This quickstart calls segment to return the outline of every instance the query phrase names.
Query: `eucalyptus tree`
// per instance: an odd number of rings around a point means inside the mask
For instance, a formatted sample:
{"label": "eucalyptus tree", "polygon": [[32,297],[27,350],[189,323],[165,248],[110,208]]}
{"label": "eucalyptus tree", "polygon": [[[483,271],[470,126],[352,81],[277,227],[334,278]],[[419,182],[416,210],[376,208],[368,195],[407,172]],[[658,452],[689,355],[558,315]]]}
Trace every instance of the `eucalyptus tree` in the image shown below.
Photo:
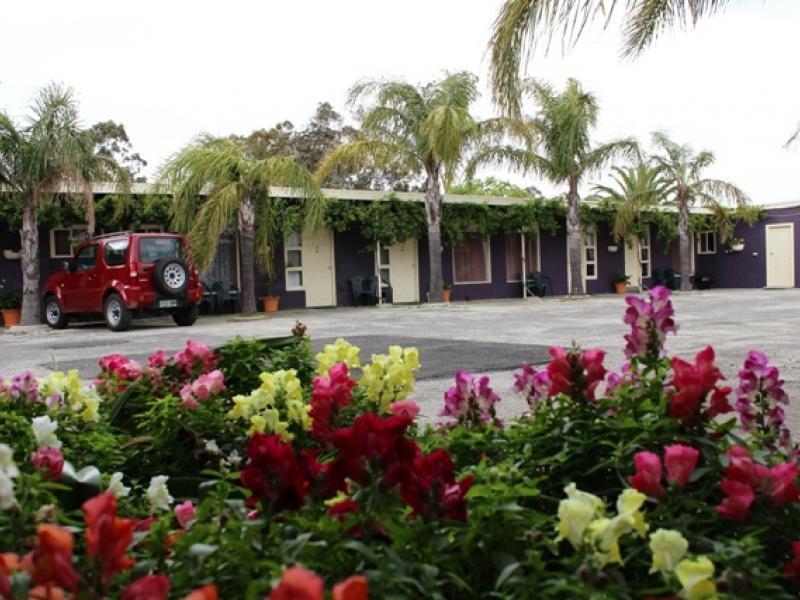
{"label": "eucalyptus tree", "polygon": [[523,92],[532,96],[539,108],[533,117],[520,119],[507,130],[508,136],[517,144],[485,145],[473,155],[467,166],[467,174],[469,178],[478,166],[486,164],[505,165],[525,175],[532,174],[542,177],[557,185],[566,185],[568,257],[570,280],[569,294],[583,295],[582,252],[579,187],[586,176],[601,169],[616,158],[638,156],[638,146],[634,139],[622,139],[598,145],[593,145],[590,134],[597,124],[598,108],[596,98],[591,93],[584,91],[577,80],[569,79],[563,92],[558,93],[549,85],[531,80],[526,83]]}
{"label": "eucalyptus tree", "polygon": [[714,154],[708,151],[702,151],[696,154],[688,145],[679,145],[668,138],[664,133],[653,133],[653,140],[657,153],[651,156],[651,160],[660,170],[667,185],[666,192],[670,202],[675,204],[678,214],[678,223],[680,266],[682,275],[681,287],[685,290],[690,289],[691,266],[690,255],[690,234],[689,219],[690,209],[694,204],[699,203],[711,209],[718,220],[725,218],[724,205],[745,206],[749,200],[745,193],[732,183],[716,179],[702,178],[702,172],[714,163]]}
{"label": "eucalyptus tree", "polygon": [[233,140],[202,135],[170,158],[160,170],[158,176],[159,185],[173,195],[173,227],[178,231],[187,233],[191,244],[193,261],[202,272],[213,264],[221,233],[233,226],[239,233],[240,248],[242,313],[253,314],[256,310],[254,272],[256,263],[270,280],[274,276],[273,252],[280,233],[277,205],[270,189],[274,187],[287,187],[300,192],[305,213],[306,228],[313,229],[321,222],[323,205],[320,190],[313,175],[293,159],[285,156],[272,156],[256,159],[249,155],[243,143]]}
{"label": "eucalyptus tree", "polygon": [[559,35],[562,49],[572,47],[587,27],[597,20],[608,26],[615,14],[622,13],[623,55],[631,57],[640,54],[662,33],[672,28],[692,25],[699,19],[719,11],[728,4],[728,0],[505,0],[495,21],[489,46],[491,87],[496,103],[511,114],[518,114],[521,89],[521,70],[537,46],[551,47],[554,36]]}
{"label": "eucalyptus tree", "polygon": [[364,168],[417,173],[424,177],[425,201],[430,269],[430,302],[441,302],[443,289],[441,227],[442,205],[442,187],[450,184],[481,126],[470,113],[470,107],[478,95],[476,77],[468,72],[446,73],[443,78],[419,87],[400,81],[369,81],[356,84],[350,91],[350,105],[359,105],[361,138],[338,146],[324,159],[317,172],[318,181],[324,182],[337,167],[353,171]]}
{"label": "eucalyptus tree", "polygon": [[90,130],[82,128],[79,119],[77,102],[71,89],[55,84],[50,84],[40,90],[30,107],[30,113],[25,122],[18,124],[7,114],[0,112],[0,185],[5,188],[4,193],[18,196],[24,201],[21,223],[22,325],[38,324],[40,317],[39,289],[40,279],[37,206],[66,196],[78,200],[84,205],[89,236],[94,232],[94,207],[91,181],[116,181],[122,190],[129,184],[129,174],[116,163],[113,157],[95,152],[95,139]]}

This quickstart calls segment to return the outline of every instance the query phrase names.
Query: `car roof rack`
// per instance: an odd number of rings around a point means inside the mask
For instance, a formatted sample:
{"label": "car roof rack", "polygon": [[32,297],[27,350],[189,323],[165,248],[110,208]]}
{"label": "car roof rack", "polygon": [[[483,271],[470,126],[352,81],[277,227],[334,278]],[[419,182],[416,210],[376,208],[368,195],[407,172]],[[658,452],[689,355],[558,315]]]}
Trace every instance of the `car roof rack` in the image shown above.
{"label": "car roof rack", "polygon": [[133,232],[129,230],[121,231],[94,236],[90,239],[95,240],[99,240],[108,238],[115,237],[132,234]]}

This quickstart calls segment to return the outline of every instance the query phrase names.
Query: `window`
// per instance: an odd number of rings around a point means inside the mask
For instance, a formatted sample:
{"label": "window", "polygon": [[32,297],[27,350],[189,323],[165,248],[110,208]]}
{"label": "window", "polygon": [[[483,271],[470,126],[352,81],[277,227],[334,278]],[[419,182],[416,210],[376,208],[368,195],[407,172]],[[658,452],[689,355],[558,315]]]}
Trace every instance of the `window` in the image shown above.
{"label": "window", "polygon": [[716,254],[716,242],[715,233],[712,231],[702,231],[697,234],[697,254]]}
{"label": "window", "polygon": [[[505,235],[506,274],[508,282],[520,281],[521,277],[522,235],[518,233],[510,233]],[[535,271],[539,271],[538,244],[538,235],[533,232],[524,234],[525,244],[526,275]]]}
{"label": "window", "polygon": [[125,265],[127,250],[129,246],[129,239],[109,241],[105,246],[104,253],[104,260],[107,266],[112,267]]}
{"label": "window", "polygon": [[98,247],[96,244],[92,244],[83,248],[76,256],[74,262],[77,271],[87,271],[93,269],[96,265]]}
{"label": "window", "polygon": [[286,290],[299,290],[303,289],[303,271],[302,234],[299,232],[293,232],[286,240],[284,246],[285,269],[286,285]]}
{"label": "window", "polygon": [[50,229],[50,254],[51,258],[72,258],[75,254],[75,249],[80,243],[88,238],[87,226],[75,226],[71,227]]}
{"label": "window", "polygon": [[597,240],[595,231],[584,231],[583,236],[584,262],[584,275],[586,279],[597,279]]}
{"label": "window", "polygon": [[184,258],[184,249],[182,239],[171,237],[148,237],[146,238],[140,238],[138,243],[139,255],[139,261],[145,263],[153,263],[166,258]]}
{"label": "window", "polygon": [[490,274],[490,259],[489,238],[476,233],[468,233],[461,245],[453,247],[453,261],[454,283],[487,283],[491,281]]}
{"label": "window", "polygon": [[646,231],[639,239],[639,246],[641,270],[641,274],[642,278],[647,278],[651,277],[651,260],[650,237],[650,232]]}
{"label": "window", "polygon": [[379,257],[379,269],[382,287],[390,286],[390,252],[388,247],[382,246],[381,245]]}

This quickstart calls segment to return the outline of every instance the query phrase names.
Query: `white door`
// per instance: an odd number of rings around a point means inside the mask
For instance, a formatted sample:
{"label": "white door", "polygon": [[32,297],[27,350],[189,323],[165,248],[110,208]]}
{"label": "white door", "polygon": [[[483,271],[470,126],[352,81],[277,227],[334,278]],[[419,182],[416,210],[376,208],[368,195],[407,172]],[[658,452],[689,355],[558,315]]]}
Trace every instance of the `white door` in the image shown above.
{"label": "white door", "polygon": [[303,286],[305,290],[307,307],[336,306],[333,233],[329,228],[321,228],[311,232],[304,231],[302,237],[303,263]]}
{"label": "white door", "polygon": [[766,283],[767,287],[783,288],[794,287],[795,283],[794,264],[794,223],[781,223],[783,224],[766,225],[766,264],[767,270]]}
{"label": "white door", "polygon": [[393,303],[414,303],[419,301],[419,280],[417,264],[417,239],[410,239],[403,243],[388,247],[388,264],[385,264],[386,255],[382,256],[380,268],[385,273],[388,267],[389,280],[392,288]]}
{"label": "white door", "polygon": [[623,243],[624,249],[624,262],[625,274],[630,278],[628,287],[638,290],[642,290],[641,269],[639,259],[640,248],[638,239],[625,239]]}

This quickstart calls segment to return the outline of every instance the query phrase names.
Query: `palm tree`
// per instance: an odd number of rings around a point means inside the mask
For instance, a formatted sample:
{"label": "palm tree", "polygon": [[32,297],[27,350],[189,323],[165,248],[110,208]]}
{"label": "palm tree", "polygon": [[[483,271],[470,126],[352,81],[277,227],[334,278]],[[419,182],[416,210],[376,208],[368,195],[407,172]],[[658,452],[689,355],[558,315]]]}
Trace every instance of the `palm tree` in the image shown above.
{"label": "palm tree", "polygon": [[[661,168],[641,162],[634,167],[612,167],[611,179],[615,185],[595,185],[594,190],[595,198],[614,207],[614,219],[612,225],[612,233],[616,242],[622,241],[627,244],[638,244],[638,238],[642,235],[645,222],[644,217],[646,213],[658,209],[666,200],[667,183],[661,176]],[[637,250],[637,259],[641,268],[641,253]]]}
{"label": "palm tree", "polygon": [[603,0],[506,0],[495,21],[489,46],[490,60],[490,80],[494,101],[510,114],[518,114],[521,88],[521,68],[538,45],[549,48],[555,33],[560,32],[562,49],[574,46],[588,24],[601,18],[608,26],[614,13],[623,11],[622,28],[624,38],[623,55],[636,56],[649,46],[661,33],[673,27],[682,27],[721,10],[730,0]]}
{"label": "palm tree", "polygon": [[402,81],[370,81],[357,84],[350,90],[350,104],[360,103],[362,139],[340,145],[324,159],[317,172],[318,180],[323,183],[336,167],[352,170],[367,167],[421,173],[425,178],[425,199],[430,267],[429,301],[441,303],[443,286],[441,254],[442,186],[451,183],[464,155],[481,126],[469,113],[470,106],[477,97],[477,78],[468,72],[456,72],[418,88]]}
{"label": "palm tree", "polygon": [[582,251],[579,186],[587,174],[598,171],[614,158],[638,156],[638,146],[634,139],[619,140],[597,146],[591,145],[590,132],[597,124],[598,106],[594,95],[584,91],[576,80],[569,79],[564,92],[556,93],[549,85],[533,81],[527,83],[524,92],[532,95],[540,108],[536,116],[517,123],[510,131],[511,136],[524,142],[524,147],[505,145],[487,145],[474,155],[467,168],[468,178],[480,164],[504,164],[524,174],[533,173],[559,185],[566,184],[568,251],[570,282],[570,294],[583,295]]}
{"label": "palm tree", "polygon": [[70,196],[78,198],[85,207],[89,236],[94,232],[94,208],[91,181],[116,180],[122,189],[130,182],[126,173],[111,157],[95,154],[93,138],[89,131],[81,128],[78,116],[78,106],[71,89],[51,84],[40,90],[30,109],[30,114],[25,125],[17,125],[7,114],[0,112],[0,182],[10,193],[23,199],[21,238],[22,302],[22,325],[38,324],[40,317],[39,285],[40,279],[37,207],[40,203],[54,201],[57,197]]}
{"label": "palm tree", "polygon": [[651,157],[652,162],[659,167],[667,184],[666,194],[676,206],[678,213],[678,222],[680,265],[682,277],[681,289],[686,290],[690,289],[690,248],[689,215],[690,207],[699,201],[703,205],[712,209],[716,221],[725,220],[724,204],[733,204],[738,207],[746,205],[749,200],[745,193],[733,184],[721,180],[701,178],[702,171],[714,163],[714,155],[707,150],[694,154],[689,146],[676,144],[664,134],[658,132],[653,134],[653,142],[659,152]]}
{"label": "palm tree", "polygon": [[194,263],[203,272],[213,264],[221,234],[235,223],[239,235],[242,278],[242,313],[253,314],[256,310],[254,271],[256,262],[269,279],[273,276],[273,251],[279,231],[277,208],[270,193],[270,187],[286,187],[299,190],[305,200],[306,228],[313,229],[321,222],[322,202],[320,190],[312,174],[292,159],[284,156],[272,156],[257,160],[249,156],[243,144],[233,140],[202,135],[167,161],[158,174],[159,185],[173,194],[173,228],[188,234]]}

